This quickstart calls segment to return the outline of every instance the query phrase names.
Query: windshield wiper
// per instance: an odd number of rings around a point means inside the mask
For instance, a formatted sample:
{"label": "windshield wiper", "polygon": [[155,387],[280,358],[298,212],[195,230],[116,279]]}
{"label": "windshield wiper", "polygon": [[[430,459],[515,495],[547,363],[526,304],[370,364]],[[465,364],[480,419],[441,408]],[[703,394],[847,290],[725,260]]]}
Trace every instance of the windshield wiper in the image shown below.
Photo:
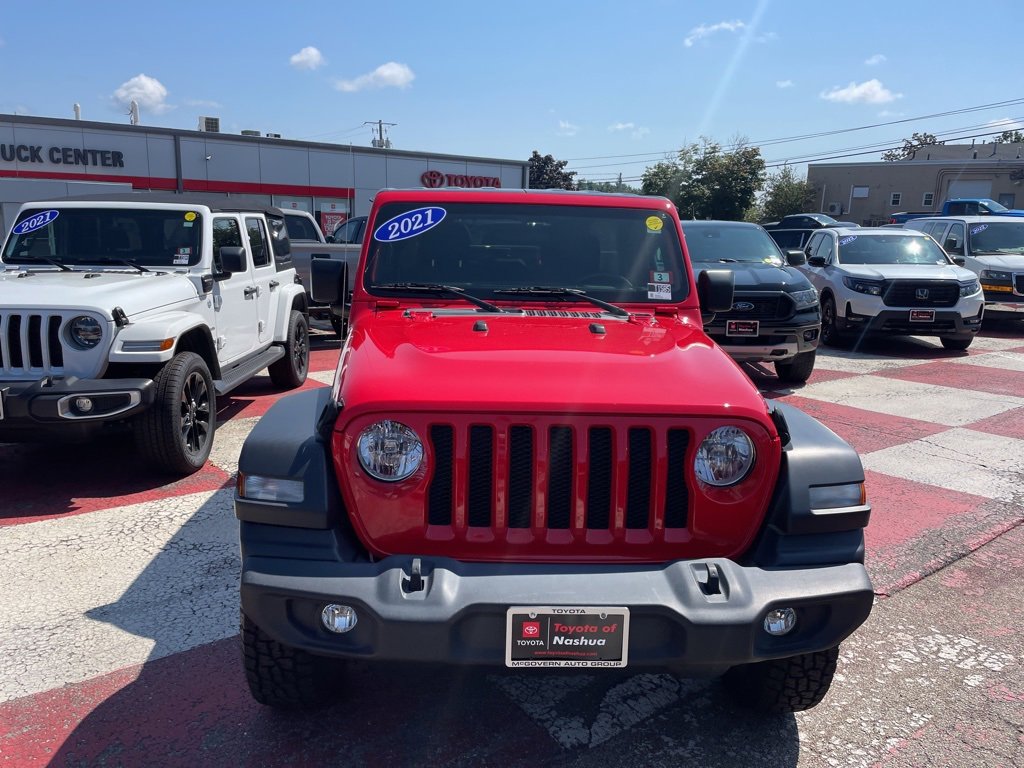
{"label": "windshield wiper", "polygon": [[131,260],[119,258],[90,258],[87,263],[98,263],[102,264],[113,263],[119,263],[134,268],[141,272],[150,272],[153,271]]}
{"label": "windshield wiper", "polygon": [[[56,267],[63,271],[75,271],[68,266],[58,260],[46,257],[25,255],[21,256],[11,256],[12,259],[22,260],[39,263],[46,263]],[[15,262],[6,262],[9,264],[15,264]]]}
{"label": "windshield wiper", "polygon": [[397,282],[399,283],[376,284],[371,286],[372,289],[421,292],[444,293],[460,297],[482,309],[489,312],[500,313],[504,312],[501,308],[487,301],[466,293],[464,289],[456,286],[429,283]]}
{"label": "windshield wiper", "polygon": [[532,287],[501,289],[494,290],[494,294],[501,294],[543,297],[548,296],[566,298],[570,297],[584,300],[606,310],[613,315],[621,317],[629,317],[629,312],[616,305],[591,296],[580,289],[546,286],[533,286]]}

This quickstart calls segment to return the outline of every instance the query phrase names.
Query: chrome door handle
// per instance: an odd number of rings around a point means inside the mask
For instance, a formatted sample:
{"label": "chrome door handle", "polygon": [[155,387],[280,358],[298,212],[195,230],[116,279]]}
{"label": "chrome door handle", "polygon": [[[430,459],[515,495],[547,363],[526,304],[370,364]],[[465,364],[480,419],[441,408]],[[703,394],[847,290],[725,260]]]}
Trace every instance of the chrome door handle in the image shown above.
{"label": "chrome door handle", "polygon": [[275,280],[271,280],[269,283],[269,289],[272,291],[277,288],[280,284],[279,281]]}
{"label": "chrome door handle", "polygon": [[259,290],[258,287],[253,286],[245,288],[244,293],[245,298],[249,298],[255,295],[258,295]]}

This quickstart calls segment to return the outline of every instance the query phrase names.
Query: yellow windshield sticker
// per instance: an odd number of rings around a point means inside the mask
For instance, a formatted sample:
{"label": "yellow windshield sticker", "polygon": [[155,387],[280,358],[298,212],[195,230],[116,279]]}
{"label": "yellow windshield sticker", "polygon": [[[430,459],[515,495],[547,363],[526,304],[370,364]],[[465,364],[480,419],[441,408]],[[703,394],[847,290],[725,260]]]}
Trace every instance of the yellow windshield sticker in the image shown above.
{"label": "yellow windshield sticker", "polygon": [[656,216],[649,216],[646,220],[646,225],[649,232],[657,232],[661,231],[663,224],[662,220]]}
{"label": "yellow windshield sticker", "polygon": [[184,220],[190,222],[194,221],[197,217],[197,213],[189,211],[184,214]]}

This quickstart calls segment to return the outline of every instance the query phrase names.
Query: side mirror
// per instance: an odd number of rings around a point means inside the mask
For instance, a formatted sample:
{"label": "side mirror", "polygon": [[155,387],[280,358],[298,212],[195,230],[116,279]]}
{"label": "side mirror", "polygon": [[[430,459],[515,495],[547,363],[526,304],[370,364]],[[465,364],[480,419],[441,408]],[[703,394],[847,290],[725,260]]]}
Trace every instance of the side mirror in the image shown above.
{"label": "side mirror", "polygon": [[246,271],[246,266],[245,251],[243,247],[237,246],[224,246],[220,248],[221,273],[231,274]]}
{"label": "side mirror", "polygon": [[947,238],[944,245],[944,249],[950,254],[964,255],[964,250],[962,245],[958,245],[956,240],[953,238]]}
{"label": "side mirror", "polygon": [[811,256],[807,258],[806,262],[808,266],[818,267],[822,267],[826,266],[826,261],[825,257],[821,256]]}
{"label": "side mirror", "polygon": [[310,262],[311,276],[310,294],[314,302],[331,306],[339,306],[343,304],[348,289],[347,263],[326,258],[317,258],[315,254]]}
{"label": "side mirror", "polygon": [[964,256],[956,255],[951,257],[954,263],[959,266],[965,266],[966,260]]}
{"label": "side mirror", "polygon": [[704,270],[699,273],[697,283],[697,291],[704,324],[710,322],[713,318],[714,313],[728,311],[732,308],[734,293],[734,272],[727,270]]}
{"label": "side mirror", "polygon": [[329,234],[325,236],[325,242],[328,243],[334,243],[335,241],[333,235],[334,234]]}
{"label": "side mirror", "polygon": [[807,259],[803,250],[799,249],[787,249],[786,254],[788,266],[798,267],[807,264]]}

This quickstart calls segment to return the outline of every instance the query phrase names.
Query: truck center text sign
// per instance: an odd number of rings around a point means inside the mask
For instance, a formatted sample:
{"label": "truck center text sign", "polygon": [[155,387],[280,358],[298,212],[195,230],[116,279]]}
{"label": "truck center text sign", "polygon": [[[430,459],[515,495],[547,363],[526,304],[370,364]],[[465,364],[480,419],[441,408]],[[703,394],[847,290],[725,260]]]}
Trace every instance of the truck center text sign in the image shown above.
{"label": "truck center text sign", "polygon": [[48,160],[51,164],[64,165],[124,168],[124,155],[121,151],[52,146],[44,149],[42,145],[0,144],[0,160],[7,162],[34,163],[44,164]]}

